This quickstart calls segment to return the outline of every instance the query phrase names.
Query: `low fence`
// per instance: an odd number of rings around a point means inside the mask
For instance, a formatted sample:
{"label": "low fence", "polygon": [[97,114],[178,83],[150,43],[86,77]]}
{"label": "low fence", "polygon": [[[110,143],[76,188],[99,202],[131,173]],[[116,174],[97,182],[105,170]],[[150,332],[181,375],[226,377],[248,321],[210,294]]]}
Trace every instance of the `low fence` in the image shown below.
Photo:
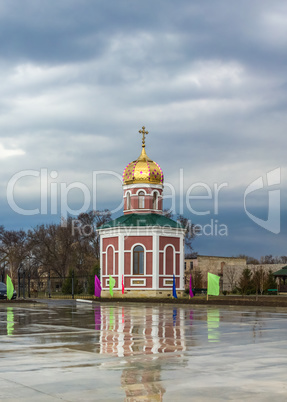
{"label": "low fence", "polygon": [[44,298],[74,298],[76,294],[83,298],[90,297],[94,294],[94,275],[77,275],[73,273],[69,276],[65,278],[61,278],[57,276],[48,275],[44,277],[32,277],[23,273],[18,273],[17,286],[15,286],[18,298],[35,298],[39,297]]}

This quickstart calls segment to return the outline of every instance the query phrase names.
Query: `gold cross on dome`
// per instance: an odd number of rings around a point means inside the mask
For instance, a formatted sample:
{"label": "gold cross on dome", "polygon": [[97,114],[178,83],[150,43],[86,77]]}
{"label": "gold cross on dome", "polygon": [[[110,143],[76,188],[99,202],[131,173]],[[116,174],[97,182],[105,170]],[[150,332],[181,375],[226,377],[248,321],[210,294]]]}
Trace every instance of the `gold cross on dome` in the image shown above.
{"label": "gold cross on dome", "polygon": [[149,132],[145,130],[145,126],[144,125],[140,131],[139,129],[139,133],[142,134],[142,147],[145,147],[145,137]]}

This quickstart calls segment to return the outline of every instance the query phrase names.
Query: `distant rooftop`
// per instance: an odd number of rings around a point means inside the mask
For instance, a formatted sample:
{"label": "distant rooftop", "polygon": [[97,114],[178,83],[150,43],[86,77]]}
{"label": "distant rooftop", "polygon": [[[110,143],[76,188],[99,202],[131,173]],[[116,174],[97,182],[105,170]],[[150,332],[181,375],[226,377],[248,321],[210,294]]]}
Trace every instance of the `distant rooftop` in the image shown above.
{"label": "distant rooftop", "polygon": [[185,258],[188,259],[197,259],[199,257],[215,258],[229,259],[233,259],[246,260],[245,258],[239,257],[231,257],[221,256],[217,256],[201,255],[197,255],[197,257],[193,258]]}

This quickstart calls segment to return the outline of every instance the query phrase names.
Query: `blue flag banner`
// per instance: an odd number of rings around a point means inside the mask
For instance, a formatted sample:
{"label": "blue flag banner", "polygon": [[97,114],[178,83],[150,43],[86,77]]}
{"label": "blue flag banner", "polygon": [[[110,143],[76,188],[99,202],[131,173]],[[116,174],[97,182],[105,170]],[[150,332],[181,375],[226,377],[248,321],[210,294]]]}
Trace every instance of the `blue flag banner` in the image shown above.
{"label": "blue flag banner", "polygon": [[173,276],[173,297],[177,299],[176,287],[175,276],[174,274]]}

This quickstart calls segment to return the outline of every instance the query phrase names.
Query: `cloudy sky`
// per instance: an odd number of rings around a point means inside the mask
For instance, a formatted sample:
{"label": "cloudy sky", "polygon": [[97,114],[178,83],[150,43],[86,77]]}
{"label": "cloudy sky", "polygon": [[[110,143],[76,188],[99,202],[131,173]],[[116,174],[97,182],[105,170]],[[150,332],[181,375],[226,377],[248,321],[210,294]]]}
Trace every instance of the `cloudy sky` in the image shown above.
{"label": "cloudy sky", "polygon": [[201,1],[185,0],[131,1],[75,0],[11,0],[0,3],[0,164],[0,223],[8,229],[27,229],[41,223],[58,222],[66,206],[72,211],[82,207],[114,210],[114,218],[121,214],[122,187],[119,179],[125,166],[140,154],[141,138],[138,131],[144,124],[149,131],[146,141],[148,156],[160,164],[165,176],[166,209],[172,207],[175,214],[182,213],[203,229],[194,243],[194,249],[201,254],[231,256],[243,253],[257,257],[268,254],[286,255],[287,212],[286,203],[287,49],[287,3],[277,0],[254,0],[250,1],[210,0]]}

